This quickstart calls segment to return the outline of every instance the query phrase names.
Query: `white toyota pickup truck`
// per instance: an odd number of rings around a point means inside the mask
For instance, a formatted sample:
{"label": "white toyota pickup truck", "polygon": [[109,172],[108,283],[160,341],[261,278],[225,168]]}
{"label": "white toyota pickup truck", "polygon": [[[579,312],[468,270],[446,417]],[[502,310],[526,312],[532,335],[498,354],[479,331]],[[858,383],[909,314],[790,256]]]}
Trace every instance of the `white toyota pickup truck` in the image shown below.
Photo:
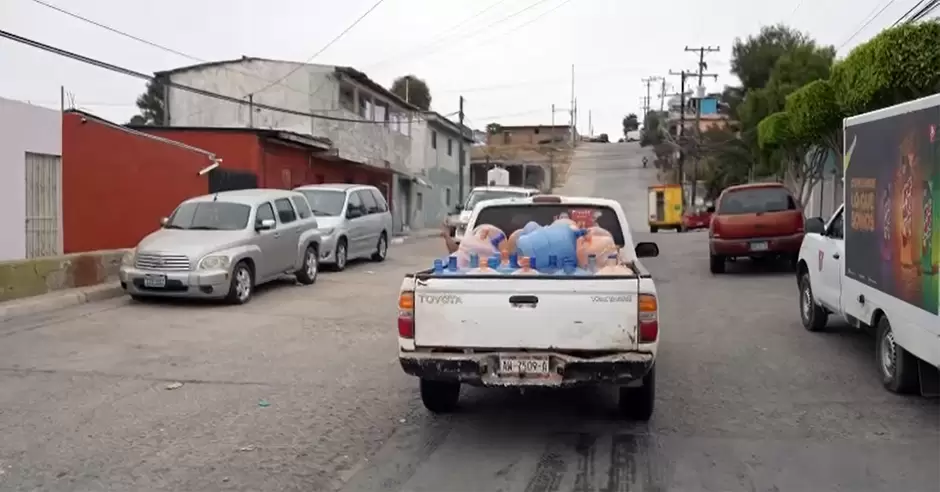
{"label": "white toyota pickup truck", "polygon": [[406,373],[420,378],[421,397],[426,408],[433,412],[449,412],[457,406],[461,385],[500,387],[564,387],[578,385],[609,385],[618,387],[620,413],[629,419],[648,420],[653,413],[655,389],[655,363],[659,338],[658,301],[653,279],[637,258],[658,256],[658,245],[646,242],[634,245],[622,207],[614,200],[546,195],[536,197],[489,200],[476,205],[470,217],[468,231],[478,224],[490,224],[510,233],[533,221],[545,226],[562,214],[593,212],[596,224],[610,231],[634,273],[621,275],[575,276],[545,274],[534,276],[484,275],[464,276],[439,276],[430,269],[407,275],[402,282],[398,303],[399,360]]}

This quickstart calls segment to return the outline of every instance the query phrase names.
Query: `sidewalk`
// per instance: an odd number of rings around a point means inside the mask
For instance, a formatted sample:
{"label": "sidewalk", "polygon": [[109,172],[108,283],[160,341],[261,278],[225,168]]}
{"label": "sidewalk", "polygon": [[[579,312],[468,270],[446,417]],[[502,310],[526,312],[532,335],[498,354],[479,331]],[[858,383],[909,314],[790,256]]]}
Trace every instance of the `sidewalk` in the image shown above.
{"label": "sidewalk", "polygon": [[11,300],[0,303],[0,323],[14,318],[32,315],[122,296],[124,292],[119,283],[110,282],[92,286],[68,289],[53,292],[36,296]]}

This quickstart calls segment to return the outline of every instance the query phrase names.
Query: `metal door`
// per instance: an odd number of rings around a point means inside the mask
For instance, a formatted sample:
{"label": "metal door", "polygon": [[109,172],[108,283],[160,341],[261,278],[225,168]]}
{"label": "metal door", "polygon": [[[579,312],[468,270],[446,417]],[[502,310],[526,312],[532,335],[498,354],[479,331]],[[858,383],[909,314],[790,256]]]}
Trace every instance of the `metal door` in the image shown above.
{"label": "metal door", "polygon": [[61,156],[26,152],[25,157],[25,197],[26,201],[25,228],[25,249],[27,258],[62,255],[63,244],[61,221]]}
{"label": "metal door", "polygon": [[666,214],[665,198],[665,194],[663,190],[657,190],[655,193],[656,209],[656,220],[661,221],[665,220]]}
{"label": "metal door", "polygon": [[251,172],[231,170],[217,168],[209,172],[208,181],[208,193],[214,193],[233,190],[252,189],[258,187],[258,176]]}

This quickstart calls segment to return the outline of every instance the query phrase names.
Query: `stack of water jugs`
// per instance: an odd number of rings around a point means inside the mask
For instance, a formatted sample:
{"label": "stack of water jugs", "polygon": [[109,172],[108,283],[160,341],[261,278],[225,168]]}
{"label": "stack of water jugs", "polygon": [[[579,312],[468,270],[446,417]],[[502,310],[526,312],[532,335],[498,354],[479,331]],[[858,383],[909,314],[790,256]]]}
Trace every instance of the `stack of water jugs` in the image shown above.
{"label": "stack of water jugs", "polygon": [[434,261],[433,270],[436,275],[566,275],[580,276],[629,274],[631,270],[620,262],[619,250],[609,232],[599,227],[579,228],[570,220],[560,219],[545,227],[531,221],[508,237],[499,229],[490,225],[481,225],[469,232],[463,239],[457,252],[447,258]]}

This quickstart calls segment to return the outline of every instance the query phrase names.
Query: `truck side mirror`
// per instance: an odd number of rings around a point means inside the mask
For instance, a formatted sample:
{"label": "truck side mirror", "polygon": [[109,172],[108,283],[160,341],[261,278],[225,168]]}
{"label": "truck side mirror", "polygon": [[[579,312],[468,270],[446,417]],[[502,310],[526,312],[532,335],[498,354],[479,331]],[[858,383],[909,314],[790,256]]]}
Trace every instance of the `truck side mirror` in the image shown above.
{"label": "truck side mirror", "polygon": [[807,219],[805,225],[805,229],[807,233],[823,234],[825,230],[825,224],[822,218],[816,217],[812,217],[814,218]]}
{"label": "truck side mirror", "polygon": [[659,249],[657,244],[653,242],[639,242],[635,247],[635,253],[638,258],[653,257],[657,257],[659,254]]}

